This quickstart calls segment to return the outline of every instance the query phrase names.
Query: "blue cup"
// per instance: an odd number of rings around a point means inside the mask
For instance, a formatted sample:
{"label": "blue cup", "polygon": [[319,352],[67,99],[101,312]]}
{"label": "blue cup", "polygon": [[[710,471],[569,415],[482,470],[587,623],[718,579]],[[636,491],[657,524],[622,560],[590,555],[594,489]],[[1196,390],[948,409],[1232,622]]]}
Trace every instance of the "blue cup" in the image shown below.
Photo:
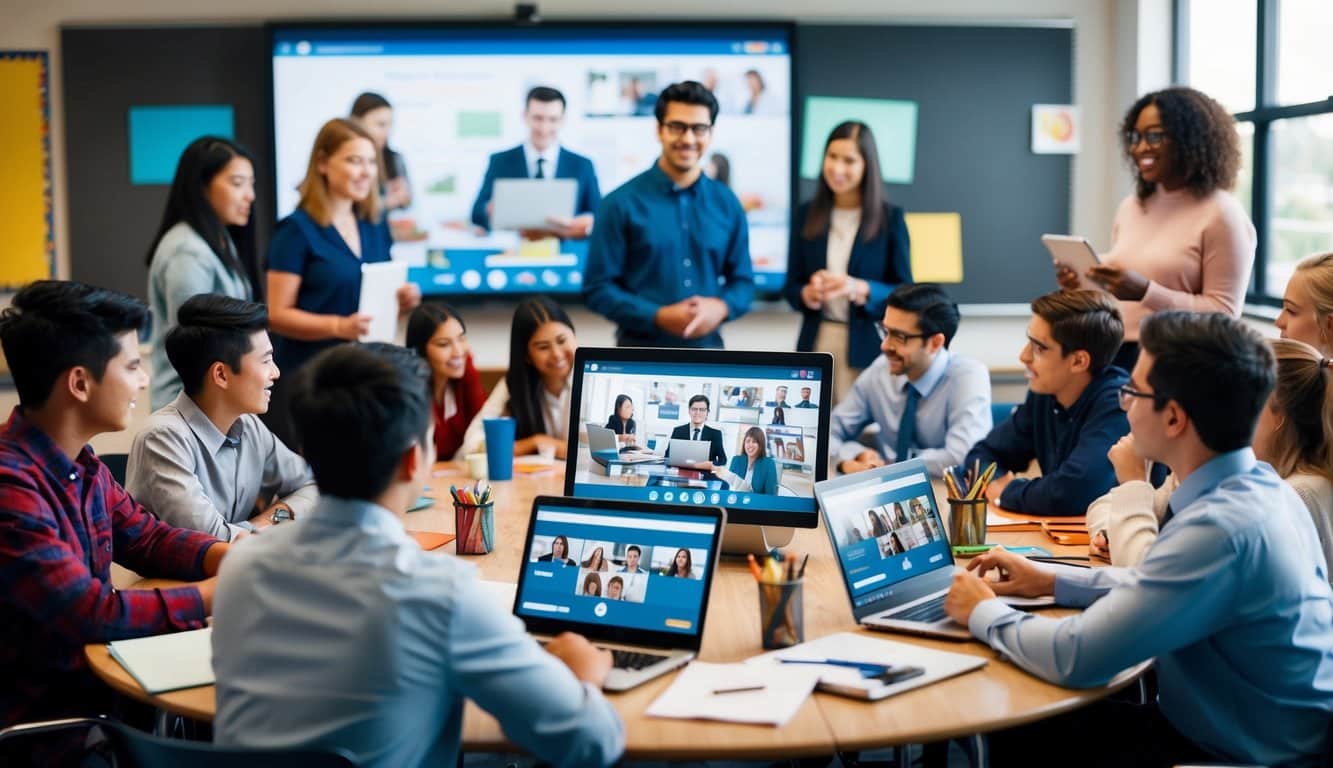
{"label": "blue cup", "polygon": [[503,418],[484,418],[484,426],[486,442],[487,473],[489,481],[504,481],[511,480],[513,475],[513,461],[515,437],[515,420],[504,416]]}

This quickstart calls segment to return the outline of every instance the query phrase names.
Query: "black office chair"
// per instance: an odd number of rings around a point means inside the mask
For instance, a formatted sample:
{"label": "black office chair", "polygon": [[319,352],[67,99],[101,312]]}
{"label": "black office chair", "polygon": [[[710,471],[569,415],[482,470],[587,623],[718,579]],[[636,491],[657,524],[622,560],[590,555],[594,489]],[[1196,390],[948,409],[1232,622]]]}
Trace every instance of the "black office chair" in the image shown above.
{"label": "black office chair", "polygon": [[108,469],[117,483],[124,487],[126,480],[128,455],[121,453],[113,453],[111,454],[99,454],[98,458]]}
{"label": "black office chair", "polygon": [[11,726],[0,731],[0,754],[21,754],[24,741],[66,732],[72,736],[79,731],[97,728],[105,735],[110,751],[116,758],[116,765],[131,768],[172,768],[183,765],[195,768],[356,768],[350,753],[340,749],[331,750],[301,749],[277,750],[218,747],[208,743],[166,739],[147,734],[106,718],[71,718]]}

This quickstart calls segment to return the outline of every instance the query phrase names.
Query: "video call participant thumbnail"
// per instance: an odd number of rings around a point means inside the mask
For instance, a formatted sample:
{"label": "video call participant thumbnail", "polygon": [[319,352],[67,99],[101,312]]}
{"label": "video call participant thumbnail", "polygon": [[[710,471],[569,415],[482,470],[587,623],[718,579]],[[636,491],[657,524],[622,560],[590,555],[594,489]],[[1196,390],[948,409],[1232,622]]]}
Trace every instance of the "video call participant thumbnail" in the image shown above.
{"label": "video call participant thumbnail", "polygon": [[671,439],[701,441],[710,442],[709,461],[711,466],[702,468],[710,471],[713,466],[724,466],[728,462],[723,445],[723,436],[720,430],[706,425],[711,406],[709,398],[701,393],[692,396],[688,402],[689,422],[675,427],[671,434]]}

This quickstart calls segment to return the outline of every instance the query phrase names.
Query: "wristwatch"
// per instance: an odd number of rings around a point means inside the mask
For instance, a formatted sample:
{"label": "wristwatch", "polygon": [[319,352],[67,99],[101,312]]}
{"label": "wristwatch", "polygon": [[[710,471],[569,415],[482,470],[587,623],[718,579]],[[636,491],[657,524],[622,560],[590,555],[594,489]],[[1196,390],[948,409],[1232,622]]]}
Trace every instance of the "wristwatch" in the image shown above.
{"label": "wristwatch", "polygon": [[294,515],[292,509],[285,504],[275,505],[271,518],[272,524],[276,524],[294,519]]}

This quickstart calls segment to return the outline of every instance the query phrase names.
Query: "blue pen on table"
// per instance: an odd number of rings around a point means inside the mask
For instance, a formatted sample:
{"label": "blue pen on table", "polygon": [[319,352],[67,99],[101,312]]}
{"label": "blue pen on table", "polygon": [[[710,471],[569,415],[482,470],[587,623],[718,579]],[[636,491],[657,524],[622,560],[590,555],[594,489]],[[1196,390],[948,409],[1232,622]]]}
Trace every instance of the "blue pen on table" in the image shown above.
{"label": "blue pen on table", "polygon": [[838,659],[802,659],[780,658],[780,663],[791,664],[826,665],[857,669],[864,677],[874,677],[882,674],[893,665]]}

